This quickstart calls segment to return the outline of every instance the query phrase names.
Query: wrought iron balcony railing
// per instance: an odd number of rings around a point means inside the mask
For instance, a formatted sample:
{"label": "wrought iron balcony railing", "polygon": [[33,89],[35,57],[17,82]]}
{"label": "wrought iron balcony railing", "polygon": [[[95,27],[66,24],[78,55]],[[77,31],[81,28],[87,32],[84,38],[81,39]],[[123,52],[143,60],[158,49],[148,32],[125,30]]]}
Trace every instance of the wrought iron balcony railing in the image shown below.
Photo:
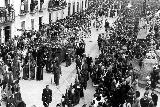
{"label": "wrought iron balcony railing", "polygon": [[67,5],[66,1],[63,1],[63,0],[60,2],[61,1],[50,0],[48,6],[48,11],[55,11],[65,9]]}
{"label": "wrought iron balcony railing", "polygon": [[11,7],[13,6],[10,6],[6,7],[0,7],[0,24],[4,24],[13,22],[15,19],[15,12],[13,8]]}

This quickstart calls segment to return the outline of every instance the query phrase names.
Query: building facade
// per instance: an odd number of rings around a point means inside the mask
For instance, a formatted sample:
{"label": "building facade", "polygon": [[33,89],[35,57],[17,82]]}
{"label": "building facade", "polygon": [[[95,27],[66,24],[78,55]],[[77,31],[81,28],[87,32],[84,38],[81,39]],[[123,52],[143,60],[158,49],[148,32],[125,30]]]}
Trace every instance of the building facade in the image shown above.
{"label": "building facade", "polygon": [[4,42],[9,40],[9,38],[11,35],[11,31],[13,24],[15,21],[15,10],[12,4],[13,1],[11,0],[2,0],[0,4],[0,43],[4,43]]}
{"label": "building facade", "polygon": [[1,14],[0,15],[0,39],[1,43],[5,43],[6,42],[11,38],[12,38],[15,36],[21,36],[24,30],[34,30],[38,31],[42,24],[48,24],[52,22],[54,22],[58,19],[61,19],[66,17],[67,16],[71,15],[75,12],[79,12],[88,8],[88,0],[1,0],[0,7]]}

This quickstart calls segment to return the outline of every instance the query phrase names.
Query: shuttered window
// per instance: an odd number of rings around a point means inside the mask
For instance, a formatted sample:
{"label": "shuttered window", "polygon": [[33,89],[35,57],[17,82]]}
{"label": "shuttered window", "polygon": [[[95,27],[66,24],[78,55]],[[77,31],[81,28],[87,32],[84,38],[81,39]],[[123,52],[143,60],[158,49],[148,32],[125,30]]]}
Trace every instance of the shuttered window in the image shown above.
{"label": "shuttered window", "polygon": [[25,10],[27,13],[28,9],[28,0],[25,0]]}
{"label": "shuttered window", "polygon": [[79,12],[79,2],[77,2],[77,12]]}
{"label": "shuttered window", "polygon": [[68,3],[68,16],[70,16],[71,4],[72,3]]}
{"label": "shuttered window", "polygon": [[75,1],[73,4],[73,15],[75,12]]}

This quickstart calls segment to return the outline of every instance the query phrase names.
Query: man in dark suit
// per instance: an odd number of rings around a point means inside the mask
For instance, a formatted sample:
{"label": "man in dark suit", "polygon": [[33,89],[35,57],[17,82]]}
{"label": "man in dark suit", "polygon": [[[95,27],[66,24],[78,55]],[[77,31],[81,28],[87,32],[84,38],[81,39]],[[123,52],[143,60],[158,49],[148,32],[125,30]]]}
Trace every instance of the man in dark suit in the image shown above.
{"label": "man in dark suit", "polygon": [[107,33],[107,29],[109,28],[109,23],[106,19],[105,24],[105,30]]}
{"label": "man in dark suit", "polygon": [[42,49],[38,49],[37,54],[37,66],[36,79],[40,81],[41,80],[43,80],[43,69],[45,64],[44,59],[44,50]]}
{"label": "man in dark suit", "polygon": [[42,99],[44,107],[49,107],[49,103],[51,103],[52,99],[52,91],[53,90],[49,89],[49,85],[46,85],[46,88],[44,90],[43,88]]}
{"label": "man in dark suit", "polygon": [[151,96],[154,106],[155,107],[157,107],[158,95],[156,94],[154,90],[152,90]]}

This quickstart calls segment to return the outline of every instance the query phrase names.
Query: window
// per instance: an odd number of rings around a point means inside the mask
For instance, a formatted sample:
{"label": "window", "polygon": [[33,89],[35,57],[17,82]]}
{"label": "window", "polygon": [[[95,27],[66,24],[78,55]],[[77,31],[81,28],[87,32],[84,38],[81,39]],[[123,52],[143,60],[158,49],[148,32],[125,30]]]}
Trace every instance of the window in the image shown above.
{"label": "window", "polygon": [[87,0],[85,0],[85,8],[87,8]]}
{"label": "window", "polygon": [[25,21],[23,21],[22,20],[21,25],[22,30],[25,30]]}
{"label": "window", "polygon": [[44,2],[44,0],[40,0],[40,10],[42,10],[42,6]]}
{"label": "window", "polygon": [[7,27],[4,27],[5,38],[5,42],[8,42],[11,37],[11,27],[9,26],[5,26]]}
{"label": "window", "polygon": [[42,17],[39,17],[39,29],[43,28],[42,27]]}
{"label": "window", "polygon": [[75,12],[75,1],[73,4],[73,15]]}
{"label": "window", "polygon": [[79,12],[79,2],[77,2],[77,12]]}
{"label": "window", "polygon": [[6,6],[10,5],[10,0],[5,0],[5,6],[8,7]]}
{"label": "window", "polygon": [[82,12],[83,10],[83,0],[82,2]]}
{"label": "window", "polygon": [[31,19],[31,29],[34,30],[34,19]]}
{"label": "window", "polygon": [[44,0],[40,0],[41,3],[44,3]]}
{"label": "window", "polygon": [[68,3],[68,16],[70,16],[70,15],[71,3]]}
{"label": "window", "polygon": [[21,10],[20,8],[20,13],[23,14],[27,12],[28,12],[28,0],[21,0],[21,7],[20,5]]}
{"label": "window", "polygon": [[30,9],[31,12],[34,12],[35,9],[38,9],[38,1],[36,0],[31,0]]}

